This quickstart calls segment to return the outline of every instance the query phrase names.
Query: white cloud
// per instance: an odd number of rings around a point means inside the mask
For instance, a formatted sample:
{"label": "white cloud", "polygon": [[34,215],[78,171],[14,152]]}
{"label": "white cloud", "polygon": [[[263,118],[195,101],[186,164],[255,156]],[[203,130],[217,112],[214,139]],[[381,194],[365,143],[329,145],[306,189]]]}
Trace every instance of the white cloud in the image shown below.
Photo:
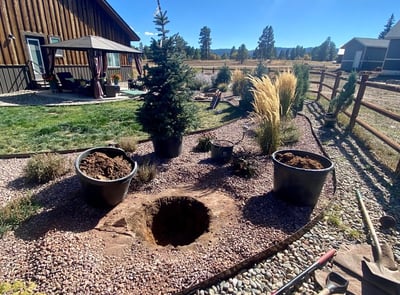
{"label": "white cloud", "polygon": [[143,33],[147,36],[153,36],[157,34],[150,32],[149,32],[147,32]]}

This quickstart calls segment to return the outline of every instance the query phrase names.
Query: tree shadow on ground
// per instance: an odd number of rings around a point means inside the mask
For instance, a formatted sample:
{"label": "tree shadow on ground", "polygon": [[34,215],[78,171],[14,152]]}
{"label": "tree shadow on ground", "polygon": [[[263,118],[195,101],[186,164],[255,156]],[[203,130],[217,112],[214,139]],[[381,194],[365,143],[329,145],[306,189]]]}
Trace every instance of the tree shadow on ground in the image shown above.
{"label": "tree shadow on ground", "polygon": [[73,176],[62,180],[41,191],[32,197],[34,201],[42,206],[42,211],[38,214],[30,218],[21,224],[15,231],[15,235],[20,238],[26,240],[34,240],[46,235],[47,232],[54,230],[74,232],[82,232],[90,230],[94,228],[102,217],[106,215],[110,208],[93,207],[87,203],[79,184],[79,180],[77,176]]}
{"label": "tree shadow on ground", "polygon": [[[392,214],[400,216],[395,208],[399,206],[398,196],[399,192],[398,181],[394,172],[380,162],[363,142],[352,133],[345,129],[337,128],[328,128],[323,126],[323,117],[324,109],[317,103],[313,102],[306,105],[311,115],[321,124],[317,130],[320,141],[325,145],[329,145],[336,146],[340,152],[355,169],[367,187],[388,214]],[[377,183],[386,189],[390,194],[390,198],[385,197],[386,193],[380,189]],[[360,188],[358,183],[354,185],[354,190]],[[355,195],[355,191],[350,193]],[[393,183],[389,180],[392,179]]]}
{"label": "tree shadow on ground", "polygon": [[195,188],[200,189],[218,189],[222,188],[226,189],[226,184],[224,180],[231,172],[231,168],[229,164],[222,164],[210,158],[200,160],[199,164],[209,164],[214,166],[214,168],[197,179],[197,181],[194,185]]}
{"label": "tree shadow on ground", "polygon": [[281,230],[286,233],[293,233],[305,225],[310,221],[310,217],[313,211],[313,207],[306,207],[294,206],[277,198],[272,191],[271,191],[264,195],[252,197],[246,201],[242,211],[244,219],[250,221],[253,225],[267,227],[272,227]]}

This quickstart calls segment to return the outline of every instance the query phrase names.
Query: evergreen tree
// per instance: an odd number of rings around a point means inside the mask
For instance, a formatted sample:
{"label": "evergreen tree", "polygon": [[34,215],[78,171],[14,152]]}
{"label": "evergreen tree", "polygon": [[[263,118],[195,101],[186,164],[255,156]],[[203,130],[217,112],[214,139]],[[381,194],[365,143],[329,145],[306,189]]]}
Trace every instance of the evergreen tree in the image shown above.
{"label": "evergreen tree", "polygon": [[199,41],[200,47],[201,59],[205,60],[210,58],[211,48],[211,29],[206,26],[205,26],[201,29],[200,34]]}
{"label": "evergreen tree", "polygon": [[290,59],[293,60],[295,59],[296,55],[295,48],[292,48],[290,51]]}
{"label": "evergreen tree", "polygon": [[176,34],[176,38],[175,42],[176,42],[175,46],[178,53],[183,55],[183,57],[187,57],[187,50],[186,52],[187,45],[188,43],[178,34]]}
{"label": "evergreen tree", "polygon": [[237,59],[241,64],[245,63],[243,62],[248,59],[249,55],[248,51],[245,45],[246,44],[242,44],[239,48],[237,54]]}
{"label": "evergreen tree", "polygon": [[272,26],[268,26],[266,27],[265,27],[262,34],[259,39],[257,49],[257,53],[256,57],[262,60],[268,59],[272,59],[274,57],[275,49],[275,43],[273,30]]}
{"label": "evergreen tree", "polygon": [[221,57],[222,61],[223,60],[229,59],[229,57],[227,53],[223,53]]}
{"label": "evergreen tree", "polygon": [[337,51],[336,46],[334,42],[332,42],[330,37],[328,37],[320,46],[313,48],[312,53],[311,51],[312,59],[312,60],[319,61],[331,61],[335,59],[337,54],[336,51]]}
{"label": "evergreen tree", "polygon": [[384,27],[384,30],[379,34],[378,39],[384,39],[386,35],[391,29],[395,21],[394,16],[394,14],[391,14],[390,18],[388,19],[387,23]]}
{"label": "evergreen tree", "polygon": [[230,59],[236,59],[237,55],[237,51],[235,47],[236,46],[233,46],[230,52]]}
{"label": "evergreen tree", "polygon": [[181,138],[185,131],[190,127],[194,126],[197,122],[195,105],[191,101],[192,96],[190,90],[187,85],[193,78],[193,72],[189,66],[184,63],[181,49],[177,48],[177,41],[181,41],[178,35],[167,36],[168,30],[165,29],[165,25],[169,22],[165,12],[162,11],[158,0],[158,11],[154,18],[154,22],[159,33],[159,40],[152,39],[153,66],[145,66],[146,75],[142,79],[144,85],[148,91],[144,95],[144,102],[138,112],[138,118],[143,127],[143,130],[149,133],[153,139]]}

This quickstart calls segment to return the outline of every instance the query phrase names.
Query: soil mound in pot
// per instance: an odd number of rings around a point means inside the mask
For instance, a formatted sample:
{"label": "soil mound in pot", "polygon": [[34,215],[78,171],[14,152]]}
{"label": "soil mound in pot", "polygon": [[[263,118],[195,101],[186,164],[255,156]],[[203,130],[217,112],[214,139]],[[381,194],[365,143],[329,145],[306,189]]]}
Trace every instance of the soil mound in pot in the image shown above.
{"label": "soil mound in pot", "polygon": [[279,162],[295,167],[299,168],[310,169],[323,169],[325,168],[318,160],[312,159],[307,156],[299,156],[294,154],[290,152],[286,152],[284,153],[277,153],[276,158]]}
{"label": "soil mound in pot", "polygon": [[94,152],[81,161],[79,168],[82,172],[88,176],[95,179],[104,180],[112,180],[122,178],[131,173],[132,169],[131,163],[125,159],[121,156],[111,157],[101,152]]}

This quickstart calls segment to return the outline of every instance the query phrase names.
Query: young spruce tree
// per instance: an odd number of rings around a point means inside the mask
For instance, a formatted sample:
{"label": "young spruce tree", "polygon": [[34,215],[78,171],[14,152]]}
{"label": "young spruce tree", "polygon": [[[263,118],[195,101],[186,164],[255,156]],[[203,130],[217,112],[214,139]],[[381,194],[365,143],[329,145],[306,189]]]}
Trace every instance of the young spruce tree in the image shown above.
{"label": "young spruce tree", "polygon": [[155,16],[154,21],[158,32],[159,40],[152,39],[151,47],[153,54],[153,58],[154,66],[145,65],[145,70],[146,74],[143,79],[144,85],[148,91],[144,96],[144,102],[142,106],[139,110],[138,118],[143,127],[144,131],[148,132],[153,140],[158,139],[181,138],[190,127],[196,127],[197,119],[196,107],[192,101],[192,94],[188,87],[188,83],[193,77],[193,73],[190,67],[183,63],[182,53],[177,49],[176,44],[178,34],[168,37],[168,31],[165,26],[169,23],[166,10],[164,13],[161,8],[158,0],[158,10]]}

